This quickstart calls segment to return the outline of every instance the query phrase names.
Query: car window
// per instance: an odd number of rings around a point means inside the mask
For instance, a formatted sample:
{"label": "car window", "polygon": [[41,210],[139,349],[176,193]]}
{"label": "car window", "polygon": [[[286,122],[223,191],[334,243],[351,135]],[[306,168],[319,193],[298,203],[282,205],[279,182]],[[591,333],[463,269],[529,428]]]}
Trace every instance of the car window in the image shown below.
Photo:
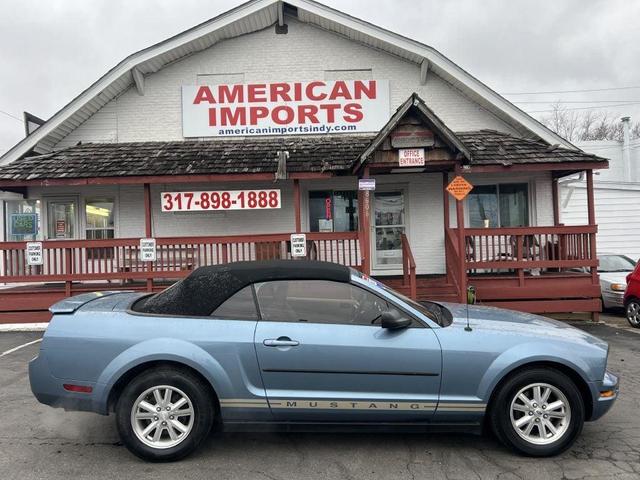
{"label": "car window", "polygon": [[623,272],[632,271],[635,267],[635,262],[629,258],[625,256],[621,255],[602,255],[598,257],[599,263],[598,272]]}
{"label": "car window", "polygon": [[345,283],[317,280],[305,281],[276,281],[256,284],[256,292],[262,320],[273,321],[362,325],[373,325],[379,320],[381,313],[388,309],[388,305],[385,300],[359,287]]}
{"label": "car window", "polygon": [[247,286],[236,293],[219,306],[211,315],[213,317],[223,319],[252,320],[257,320],[258,316],[254,298],[251,286]]}

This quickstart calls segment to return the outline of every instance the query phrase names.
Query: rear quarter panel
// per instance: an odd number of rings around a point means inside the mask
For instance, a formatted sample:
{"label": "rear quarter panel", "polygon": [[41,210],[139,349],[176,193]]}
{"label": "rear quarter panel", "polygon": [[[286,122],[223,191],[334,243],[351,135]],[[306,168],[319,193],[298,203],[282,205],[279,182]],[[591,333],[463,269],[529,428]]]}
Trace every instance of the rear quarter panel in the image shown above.
{"label": "rear quarter panel", "polygon": [[94,386],[93,401],[97,413],[107,413],[107,404],[109,392],[117,380],[130,369],[145,363],[159,360],[179,362],[195,369],[208,380],[220,398],[264,398],[265,394],[257,365],[253,340],[256,321],[217,320],[206,318],[190,318],[162,317],[130,314],[126,311],[105,312],[81,310],[72,315],[55,315],[48,328],[42,345],[52,375],[59,379],[88,383]]}

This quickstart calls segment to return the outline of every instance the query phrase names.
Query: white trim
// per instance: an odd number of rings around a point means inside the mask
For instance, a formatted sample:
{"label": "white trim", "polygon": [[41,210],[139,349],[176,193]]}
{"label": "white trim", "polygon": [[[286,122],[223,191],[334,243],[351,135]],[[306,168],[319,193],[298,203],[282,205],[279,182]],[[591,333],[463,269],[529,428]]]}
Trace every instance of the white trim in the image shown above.
{"label": "white trim", "polygon": [[49,323],[43,322],[41,323],[22,323],[4,324],[0,324],[0,332],[25,332],[42,331],[46,330]]}
{"label": "white trim", "polygon": [[[310,0],[287,0],[289,4],[301,10],[340,24],[350,29],[422,58],[421,62],[428,61],[430,66],[436,73],[452,83],[456,88],[465,89],[484,107],[504,115],[533,134],[551,143],[558,143],[567,148],[572,149],[576,147],[541,124],[437,51],[433,48],[389,31]],[[0,165],[8,164],[23,156],[33,149],[37,150],[38,144],[78,111],[91,102],[117,80],[128,75],[130,83],[135,83],[131,71],[143,63],[168,52],[183,46],[267,8],[278,8],[279,0],[252,0],[221,15],[155,45],[130,55],[94,83],[54,115],[33,133],[21,141],[0,157]],[[277,19],[277,10],[274,14]]]}

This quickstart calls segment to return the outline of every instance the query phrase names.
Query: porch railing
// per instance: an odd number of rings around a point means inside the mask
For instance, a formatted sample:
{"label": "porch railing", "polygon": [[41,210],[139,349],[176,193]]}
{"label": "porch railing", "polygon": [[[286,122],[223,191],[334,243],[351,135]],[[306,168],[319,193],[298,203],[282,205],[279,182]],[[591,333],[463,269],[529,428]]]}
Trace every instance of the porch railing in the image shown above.
{"label": "porch railing", "polygon": [[[237,261],[291,258],[290,247],[290,234],[268,234],[228,236],[156,238],[157,259],[153,262],[140,261],[139,238],[96,240],[64,240],[43,242],[43,265],[28,265],[25,254],[26,242],[0,242],[0,283],[96,281],[101,280],[116,280],[173,279],[185,276],[192,270],[200,266],[223,264]],[[314,233],[307,233],[307,258],[337,263],[361,269],[362,258],[357,232]]]}
{"label": "porch railing", "polygon": [[597,259],[592,255],[597,227],[598,226],[563,226],[508,228],[477,228],[465,230],[465,261],[468,270],[493,269],[501,270],[532,269],[558,269],[589,268],[597,266]]}
{"label": "porch railing", "polygon": [[409,285],[409,297],[416,301],[417,297],[416,264],[407,238],[405,234],[401,235],[403,270],[403,283],[405,286]]}

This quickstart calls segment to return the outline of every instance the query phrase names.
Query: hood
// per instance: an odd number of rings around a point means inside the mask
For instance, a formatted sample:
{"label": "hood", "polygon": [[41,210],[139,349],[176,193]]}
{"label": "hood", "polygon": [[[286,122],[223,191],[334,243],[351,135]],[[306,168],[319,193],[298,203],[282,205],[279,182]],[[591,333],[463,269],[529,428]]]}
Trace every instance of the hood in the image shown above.
{"label": "hood", "polygon": [[[472,328],[486,330],[515,333],[524,337],[535,337],[541,339],[553,339],[567,342],[580,343],[586,343],[607,350],[609,346],[606,342],[567,323],[538,315],[488,306],[468,305],[469,324]],[[467,305],[461,304],[443,304],[452,312],[454,325],[465,326],[467,321]]]}
{"label": "hood", "polygon": [[627,282],[626,278],[632,271],[626,271],[624,272],[598,272],[600,279],[605,281],[609,283],[617,283],[626,284]]}

